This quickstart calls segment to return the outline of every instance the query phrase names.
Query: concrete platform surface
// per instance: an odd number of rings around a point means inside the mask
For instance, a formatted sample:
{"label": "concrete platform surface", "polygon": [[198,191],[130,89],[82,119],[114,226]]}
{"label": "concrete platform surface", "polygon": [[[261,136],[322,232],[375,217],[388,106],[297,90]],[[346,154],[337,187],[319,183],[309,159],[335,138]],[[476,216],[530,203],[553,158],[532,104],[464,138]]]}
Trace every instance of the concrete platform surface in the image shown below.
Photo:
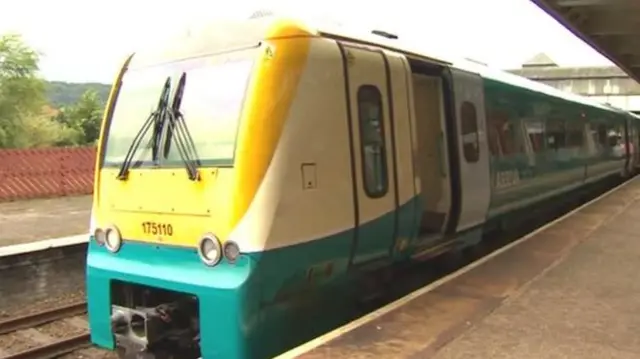
{"label": "concrete platform surface", "polygon": [[355,359],[372,358],[500,359],[504,358],[535,359],[575,358],[579,359],[640,358],[640,279],[640,178],[636,178],[601,198],[546,226],[498,252],[347,325],[284,354],[278,358],[351,358]]}
{"label": "concrete platform surface", "polygon": [[573,358],[580,359],[629,358],[640,359],[640,275],[640,187],[639,183],[625,191],[633,201],[626,210],[605,223],[572,250],[570,254],[559,264],[551,269],[540,279],[532,282],[526,290],[515,295],[490,315],[440,350],[434,357],[438,359],[479,358],[516,358],[520,359]]}
{"label": "concrete platform surface", "polygon": [[39,199],[20,201],[0,203],[0,247],[26,243],[55,238],[82,234],[88,231],[92,200],[92,196],[75,196],[49,199]]}

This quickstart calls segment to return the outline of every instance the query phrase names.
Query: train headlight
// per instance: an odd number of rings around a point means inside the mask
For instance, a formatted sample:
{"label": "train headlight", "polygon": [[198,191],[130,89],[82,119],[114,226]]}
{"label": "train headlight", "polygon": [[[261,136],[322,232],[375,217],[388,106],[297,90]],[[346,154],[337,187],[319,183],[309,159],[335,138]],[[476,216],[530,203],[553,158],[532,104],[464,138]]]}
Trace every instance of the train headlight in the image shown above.
{"label": "train headlight", "polygon": [[223,249],[224,255],[227,260],[232,263],[236,261],[240,254],[240,250],[238,246],[235,242],[230,241],[226,241],[223,247]]}
{"label": "train headlight", "polygon": [[214,266],[219,263],[219,262],[222,257],[222,250],[220,242],[216,236],[212,234],[206,234],[200,241],[198,247],[198,253],[203,263],[209,266]]}
{"label": "train headlight", "polygon": [[105,246],[110,252],[115,253],[121,248],[122,242],[122,238],[118,229],[114,226],[105,229]]}
{"label": "train headlight", "polygon": [[99,228],[96,228],[94,231],[94,238],[97,244],[101,246],[105,244],[106,238],[106,233],[103,229]]}

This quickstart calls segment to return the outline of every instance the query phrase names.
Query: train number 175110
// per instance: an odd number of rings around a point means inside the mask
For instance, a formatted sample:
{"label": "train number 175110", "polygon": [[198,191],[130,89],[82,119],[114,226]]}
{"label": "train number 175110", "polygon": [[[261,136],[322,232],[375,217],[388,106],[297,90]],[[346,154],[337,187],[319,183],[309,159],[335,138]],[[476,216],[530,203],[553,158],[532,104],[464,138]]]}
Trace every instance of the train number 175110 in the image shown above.
{"label": "train number 175110", "polygon": [[152,222],[148,221],[142,223],[142,229],[145,234],[158,235],[173,236],[173,228],[171,224]]}

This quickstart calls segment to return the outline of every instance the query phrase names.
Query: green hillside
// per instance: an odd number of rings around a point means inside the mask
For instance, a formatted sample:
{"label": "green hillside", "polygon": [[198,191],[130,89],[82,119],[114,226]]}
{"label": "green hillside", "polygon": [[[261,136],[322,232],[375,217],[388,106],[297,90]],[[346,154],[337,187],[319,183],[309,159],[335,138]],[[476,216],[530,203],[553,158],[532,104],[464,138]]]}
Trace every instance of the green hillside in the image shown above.
{"label": "green hillside", "polygon": [[68,105],[75,104],[86,90],[95,90],[103,104],[107,101],[111,85],[99,83],[72,83],[57,81],[51,81],[46,83],[46,90],[47,96],[50,102],[54,107],[59,108]]}

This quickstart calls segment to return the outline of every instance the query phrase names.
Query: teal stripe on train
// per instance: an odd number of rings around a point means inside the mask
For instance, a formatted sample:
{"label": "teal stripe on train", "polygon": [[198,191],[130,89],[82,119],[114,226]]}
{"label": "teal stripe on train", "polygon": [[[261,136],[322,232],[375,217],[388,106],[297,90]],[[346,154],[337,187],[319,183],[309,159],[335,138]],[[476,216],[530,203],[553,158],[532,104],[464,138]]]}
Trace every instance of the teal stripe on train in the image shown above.
{"label": "teal stripe on train", "polygon": [[[110,328],[110,281],[115,280],[146,285],[196,295],[200,301],[201,330],[203,358],[267,358],[312,338],[352,319],[348,315],[354,311],[350,305],[359,294],[356,284],[360,274],[353,271],[347,272],[348,256],[351,250],[354,231],[350,229],[321,239],[293,246],[242,256],[233,266],[224,261],[212,269],[202,264],[195,249],[166,247],[127,241],[116,255],[90,241],[87,263],[87,289],[92,341],[101,346],[113,349],[114,343]],[[390,247],[389,238],[376,238],[370,229],[394,225],[394,211],[361,226],[361,233],[369,233],[367,248],[373,251]],[[400,225],[404,232],[398,234],[407,238],[415,238],[417,218],[415,210],[420,210],[419,197],[415,197],[398,210],[398,222],[412,225]],[[314,266],[314,273],[309,272],[310,266]]]}

